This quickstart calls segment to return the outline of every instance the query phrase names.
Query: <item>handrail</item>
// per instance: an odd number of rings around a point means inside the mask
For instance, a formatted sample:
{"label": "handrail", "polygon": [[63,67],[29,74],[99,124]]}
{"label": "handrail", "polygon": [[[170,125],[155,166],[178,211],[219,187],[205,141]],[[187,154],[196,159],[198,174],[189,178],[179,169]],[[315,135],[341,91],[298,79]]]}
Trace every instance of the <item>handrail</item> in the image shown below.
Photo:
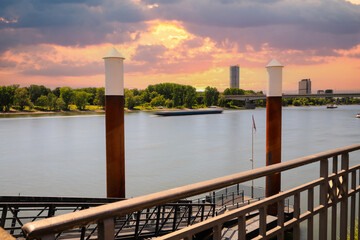
{"label": "handrail", "polygon": [[319,161],[323,159],[351,152],[360,149],[360,144],[357,144],[340,148],[308,156],[277,164],[239,173],[180,187],[164,191],[117,202],[104,205],[80,211],[25,224],[22,229],[26,234],[29,240],[43,235],[52,234],[99,222],[117,216],[128,214],[133,212],[167,203],[208,192],[231,185],[244,182],[272,174],[277,173]]}

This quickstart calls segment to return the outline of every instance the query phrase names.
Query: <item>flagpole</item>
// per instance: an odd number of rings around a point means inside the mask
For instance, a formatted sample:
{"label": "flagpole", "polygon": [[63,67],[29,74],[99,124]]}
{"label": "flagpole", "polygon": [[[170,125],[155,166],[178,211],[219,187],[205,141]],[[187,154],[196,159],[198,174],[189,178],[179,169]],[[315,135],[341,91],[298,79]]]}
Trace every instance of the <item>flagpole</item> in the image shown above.
{"label": "flagpole", "polygon": [[[254,132],[254,124],[252,124],[252,155],[251,159],[252,165],[252,170],[254,169],[254,165],[253,150],[253,146],[254,142],[253,138]],[[251,194],[251,198],[254,198],[254,180],[252,180],[252,185]],[[252,119],[253,121],[254,123],[254,119]]]}

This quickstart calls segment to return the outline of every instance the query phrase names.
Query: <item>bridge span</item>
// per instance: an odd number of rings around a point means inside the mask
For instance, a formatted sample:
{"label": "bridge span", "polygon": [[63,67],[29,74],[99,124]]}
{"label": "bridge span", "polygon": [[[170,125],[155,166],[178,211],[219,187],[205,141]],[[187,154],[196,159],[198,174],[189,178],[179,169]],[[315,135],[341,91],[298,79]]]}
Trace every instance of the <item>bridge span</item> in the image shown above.
{"label": "bridge span", "polygon": [[[360,97],[360,93],[331,93],[333,94],[327,93],[329,94],[284,94],[283,93],[282,98],[309,98],[314,97],[323,98],[338,97],[336,98],[343,97]],[[256,95],[224,95],[225,99],[232,100],[239,100],[243,101],[250,100],[262,100],[266,99],[266,95],[260,94]]]}

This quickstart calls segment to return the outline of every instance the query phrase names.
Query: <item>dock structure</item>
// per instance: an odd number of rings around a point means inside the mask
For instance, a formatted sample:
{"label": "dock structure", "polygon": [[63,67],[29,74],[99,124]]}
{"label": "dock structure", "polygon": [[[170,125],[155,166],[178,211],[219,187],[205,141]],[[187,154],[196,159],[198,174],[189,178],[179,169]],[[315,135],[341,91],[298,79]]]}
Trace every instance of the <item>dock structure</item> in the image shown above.
{"label": "dock structure", "polygon": [[[233,209],[239,208],[252,203],[262,198],[253,199],[244,195],[247,186],[234,185],[217,191],[214,191],[203,197],[191,199],[185,199],[133,212],[114,219],[114,228],[116,232],[116,239],[125,239],[150,238],[166,234],[206,220],[224,213]],[[123,201],[127,199],[97,198],[46,197],[5,196],[0,198],[0,225],[9,236],[20,238],[26,237],[21,228],[27,223],[82,210],[120,201]],[[56,235],[60,239],[89,239],[96,238],[98,234],[96,225],[91,224],[87,226],[76,230],[62,232]],[[260,195],[263,196],[263,189],[259,189]]]}

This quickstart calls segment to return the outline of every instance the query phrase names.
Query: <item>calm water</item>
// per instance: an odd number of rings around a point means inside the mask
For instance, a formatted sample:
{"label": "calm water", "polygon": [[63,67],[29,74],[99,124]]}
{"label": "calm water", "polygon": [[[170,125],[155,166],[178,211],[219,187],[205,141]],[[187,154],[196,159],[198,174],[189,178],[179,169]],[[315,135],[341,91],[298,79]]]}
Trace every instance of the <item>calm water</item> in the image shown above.
{"label": "calm water", "polygon": [[[257,129],[254,140],[255,154],[255,168],[265,166],[265,109],[254,110],[226,111],[222,114],[173,117],[154,117],[151,113],[139,112],[125,114],[126,142],[126,162],[127,196],[136,196],[239,172],[251,169],[251,116],[254,115]],[[28,116],[0,118],[0,195],[78,196],[105,197],[105,126],[104,115],[54,116],[43,115],[38,117]],[[360,119],[355,118],[356,113],[360,112],[360,106],[340,106],[339,108],[330,110],[325,107],[315,107],[283,108],[283,161],[353,144],[360,143]],[[308,166],[297,170],[283,174],[283,190],[318,176],[317,166]],[[360,162],[360,153],[351,154],[351,165]],[[255,185],[264,186],[263,180],[258,180]]]}

